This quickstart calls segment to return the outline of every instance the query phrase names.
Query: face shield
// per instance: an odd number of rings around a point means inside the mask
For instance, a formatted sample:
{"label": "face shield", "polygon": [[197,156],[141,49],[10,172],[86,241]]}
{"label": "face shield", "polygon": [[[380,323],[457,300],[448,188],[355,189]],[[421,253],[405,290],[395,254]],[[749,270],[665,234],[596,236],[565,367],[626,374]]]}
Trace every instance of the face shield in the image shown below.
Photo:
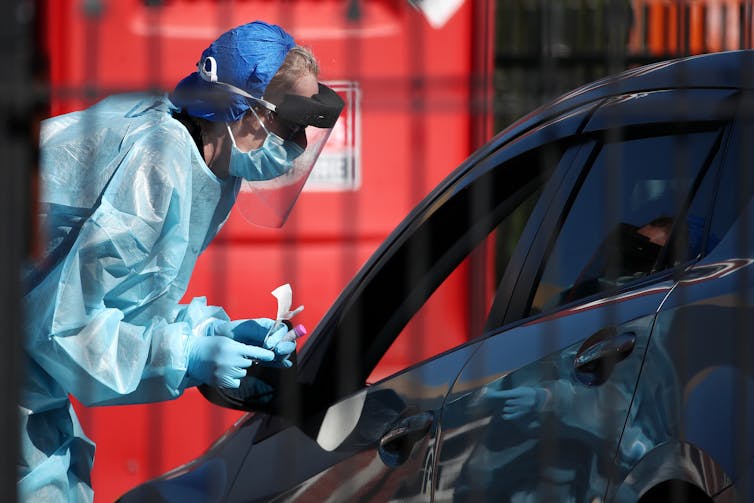
{"label": "face shield", "polygon": [[[285,124],[282,135],[268,133],[267,143],[270,135],[278,142],[282,141],[280,152],[288,152],[289,155],[267,156],[268,159],[274,159],[279,165],[275,172],[280,175],[266,179],[243,179],[236,203],[236,207],[247,220],[258,225],[273,227],[281,227],[287,218],[314,166],[342,110],[344,103],[341,97],[331,89],[319,82],[318,93],[310,97],[298,95],[286,94],[278,106],[264,100],[245,95],[268,110],[281,124]],[[306,144],[296,147],[294,138],[300,142],[302,133],[305,134]],[[295,157],[289,152],[296,152]]]}

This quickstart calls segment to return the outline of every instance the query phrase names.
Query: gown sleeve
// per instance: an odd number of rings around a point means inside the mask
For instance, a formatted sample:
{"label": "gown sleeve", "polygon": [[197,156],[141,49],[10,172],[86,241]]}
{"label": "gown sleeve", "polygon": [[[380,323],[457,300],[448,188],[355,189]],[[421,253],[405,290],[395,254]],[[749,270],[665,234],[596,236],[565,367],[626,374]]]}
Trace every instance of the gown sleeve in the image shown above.
{"label": "gown sleeve", "polygon": [[[182,267],[186,253],[194,253],[188,241],[191,212],[191,168],[189,156],[170,135],[147,132],[117,157],[115,173],[89,217],[84,220],[70,249],[26,296],[27,322],[26,350],[65,390],[86,405],[148,402],[177,398],[191,383],[186,374],[191,338],[205,336],[206,326],[213,319],[229,319],[222,308],[209,306],[201,297],[182,307],[178,302],[191,271]],[[53,151],[47,160],[55,163],[57,154]]]}

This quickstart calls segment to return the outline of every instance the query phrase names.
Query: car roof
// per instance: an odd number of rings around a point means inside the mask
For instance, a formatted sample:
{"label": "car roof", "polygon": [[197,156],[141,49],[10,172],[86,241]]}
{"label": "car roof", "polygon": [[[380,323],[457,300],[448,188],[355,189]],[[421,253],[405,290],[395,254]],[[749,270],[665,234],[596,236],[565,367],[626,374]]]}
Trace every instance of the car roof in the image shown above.
{"label": "car roof", "polygon": [[735,89],[754,89],[754,50],[741,50],[700,55],[665,61],[630,69],[585,85],[565,94],[528,114],[506,128],[487,144],[490,150],[519,136],[534,127],[562,113],[585,105],[591,102],[595,103],[612,96],[634,93],[674,89],[702,88]]}

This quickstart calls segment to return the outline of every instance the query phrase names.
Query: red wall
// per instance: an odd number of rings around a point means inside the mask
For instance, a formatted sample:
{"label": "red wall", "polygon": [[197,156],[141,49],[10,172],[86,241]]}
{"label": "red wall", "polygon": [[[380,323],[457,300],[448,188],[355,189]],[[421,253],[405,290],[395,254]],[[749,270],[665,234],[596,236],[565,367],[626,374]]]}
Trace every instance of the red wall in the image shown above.
{"label": "red wall", "polygon": [[[470,153],[472,60],[473,2],[469,0],[441,27],[433,28],[424,16],[403,0],[346,1],[326,0],[260,1],[166,0],[160,8],[147,8],[142,0],[105,1],[100,14],[86,16],[79,0],[49,0],[46,5],[53,115],[79,108],[113,92],[157,88],[170,90],[176,81],[192,71],[202,50],[225,29],[257,18],[283,25],[301,44],[311,47],[320,60],[322,81],[349,81],[360,89],[360,100],[349,104],[358,109],[360,148],[360,185],[351,192],[304,191],[284,228],[272,230],[249,225],[235,211],[223,231],[200,259],[186,297],[205,295],[211,304],[223,305],[232,317],[274,317],[276,304],[269,291],[288,281],[293,287],[294,305],[305,304],[305,310],[296,318],[312,330],[348,281],[391,230],[430,189]],[[160,404],[86,409],[77,404],[85,430],[98,445],[93,480],[97,501],[111,501],[125,490],[201,454],[240,414],[208,404],[195,390],[190,390],[179,400]],[[348,21],[347,12],[350,5],[359,6],[358,20]],[[395,353],[391,368],[402,366],[400,351]],[[458,294],[447,310],[456,309]]]}

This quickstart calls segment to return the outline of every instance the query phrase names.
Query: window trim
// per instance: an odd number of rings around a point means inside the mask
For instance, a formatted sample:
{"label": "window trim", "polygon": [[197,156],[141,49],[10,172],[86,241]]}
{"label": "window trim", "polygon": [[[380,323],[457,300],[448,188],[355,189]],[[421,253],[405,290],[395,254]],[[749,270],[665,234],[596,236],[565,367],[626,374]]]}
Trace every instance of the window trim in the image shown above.
{"label": "window trim", "polygon": [[[485,328],[485,336],[501,327],[522,318],[511,315],[519,309],[520,297],[516,294],[521,285],[528,282],[529,271],[527,266],[531,261],[531,257],[540,255],[538,236],[550,232],[553,224],[551,215],[558,212],[552,208],[561,207],[562,201],[563,187],[572,186],[576,169],[574,167],[584,163],[595,147],[593,140],[582,143],[576,143],[566,149],[536,204],[520,238],[515,250],[498,286]],[[538,147],[542,148],[549,144],[543,144]]]}

